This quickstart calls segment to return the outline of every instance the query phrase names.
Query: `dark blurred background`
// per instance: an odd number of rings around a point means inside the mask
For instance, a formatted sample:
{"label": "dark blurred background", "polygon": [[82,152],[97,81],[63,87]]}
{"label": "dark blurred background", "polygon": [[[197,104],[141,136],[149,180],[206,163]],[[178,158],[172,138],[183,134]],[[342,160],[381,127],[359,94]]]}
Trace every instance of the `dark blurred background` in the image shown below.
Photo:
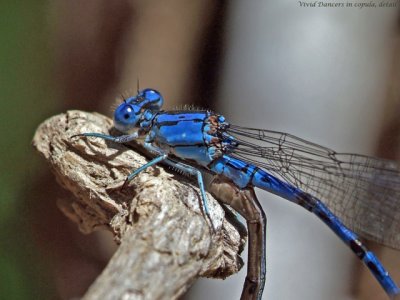
{"label": "dark blurred background", "polygon": [[[0,93],[1,97],[0,250],[0,299],[69,299],[81,296],[105,266],[115,247],[109,234],[98,233],[85,236],[57,209],[56,200],[65,195],[55,182],[46,165],[33,150],[30,143],[37,126],[48,117],[74,108],[112,115],[111,107],[121,93],[135,93],[137,78],[141,87],[154,87],[164,94],[167,109],[182,104],[193,104],[213,109],[225,114],[234,123],[289,132],[342,151],[357,152],[398,159],[400,130],[399,111],[400,46],[397,8],[357,9],[304,9],[295,1],[159,1],[26,1],[22,2],[5,0],[0,3]],[[267,255],[268,269],[265,299],[386,299],[377,283],[346,247],[317,220],[302,210],[264,193],[259,193],[269,219]],[[203,280],[196,284],[185,298],[190,299],[230,299],[239,297],[245,273],[243,269],[240,274],[225,281]],[[398,252],[373,246],[391,273],[400,281]]]}

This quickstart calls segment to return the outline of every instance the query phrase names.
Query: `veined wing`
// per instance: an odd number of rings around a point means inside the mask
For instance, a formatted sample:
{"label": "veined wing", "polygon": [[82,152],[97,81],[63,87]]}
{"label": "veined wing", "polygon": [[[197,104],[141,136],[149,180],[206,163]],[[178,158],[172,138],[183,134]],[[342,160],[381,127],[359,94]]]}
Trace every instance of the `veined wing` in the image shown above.
{"label": "veined wing", "polygon": [[396,162],[362,155],[343,153],[338,153],[328,148],[320,146],[289,134],[273,131],[248,128],[232,125],[226,131],[234,137],[238,144],[231,154],[236,157],[258,166],[284,181],[291,184],[316,197],[322,201],[351,229],[366,238],[394,248],[400,249],[400,168]]}

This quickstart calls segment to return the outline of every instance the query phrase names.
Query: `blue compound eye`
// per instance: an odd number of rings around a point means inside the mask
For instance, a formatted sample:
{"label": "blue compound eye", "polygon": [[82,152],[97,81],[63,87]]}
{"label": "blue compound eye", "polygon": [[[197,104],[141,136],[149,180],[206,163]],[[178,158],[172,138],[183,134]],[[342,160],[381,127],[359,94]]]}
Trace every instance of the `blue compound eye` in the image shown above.
{"label": "blue compound eye", "polygon": [[151,102],[156,101],[161,98],[161,94],[157,91],[153,89],[145,89],[141,91],[140,94],[142,97],[150,101]]}
{"label": "blue compound eye", "polygon": [[123,132],[127,131],[133,128],[136,124],[138,120],[138,111],[135,110],[136,106],[125,103],[123,103],[115,110],[114,117],[114,124],[117,129]]}
{"label": "blue compound eye", "polygon": [[124,103],[119,106],[115,112],[115,117],[119,120],[123,122],[129,122],[132,118],[133,117],[134,119],[135,113],[133,107]]}
{"label": "blue compound eye", "polygon": [[153,109],[159,109],[162,107],[163,103],[163,98],[161,94],[157,91],[153,89],[148,88],[141,91],[140,91],[138,96],[144,99],[145,102],[147,102],[146,107]]}
{"label": "blue compound eye", "polygon": [[126,110],[123,113],[123,119],[128,120],[131,118],[132,114],[133,111],[131,107],[127,106],[124,110]]}

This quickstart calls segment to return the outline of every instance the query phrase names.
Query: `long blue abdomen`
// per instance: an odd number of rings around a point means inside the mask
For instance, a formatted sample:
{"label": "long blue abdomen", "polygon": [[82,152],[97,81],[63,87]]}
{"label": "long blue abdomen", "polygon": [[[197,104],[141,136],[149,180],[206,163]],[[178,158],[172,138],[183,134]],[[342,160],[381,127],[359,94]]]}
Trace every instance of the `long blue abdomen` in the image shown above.
{"label": "long blue abdomen", "polygon": [[398,295],[400,291],[396,284],[375,255],[365,247],[359,239],[357,235],[344,225],[329,209],[329,208],[318,199],[286,183],[261,169],[236,158],[224,155],[213,162],[210,166],[211,170],[232,180],[240,189],[249,186],[255,186],[284,198],[301,206],[313,213],[329,227],[364,263],[390,296]]}
{"label": "long blue abdomen", "polygon": [[209,166],[211,170],[218,174],[224,175],[233,181],[240,189],[251,185],[262,189],[294,202],[299,190],[288,184],[285,183],[261,169],[236,158],[226,155],[224,155],[217,159]]}

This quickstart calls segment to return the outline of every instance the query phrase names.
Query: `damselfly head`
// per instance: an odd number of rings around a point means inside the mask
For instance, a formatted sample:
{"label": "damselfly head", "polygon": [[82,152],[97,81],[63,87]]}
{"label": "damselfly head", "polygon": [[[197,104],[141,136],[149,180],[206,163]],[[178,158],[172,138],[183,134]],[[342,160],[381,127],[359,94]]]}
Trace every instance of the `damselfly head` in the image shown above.
{"label": "damselfly head", "polygon": [[153,89],[144,89],[135,96],[124,99],[124,102],[117,107],[114,113],[114,124],[115,128],[122,132],[128,132],[136,127],[140,127],[140,122],[142,119],[145,112],[156,112],[160,110],[162,106],[163,102],[163,98],[159,92]]}

